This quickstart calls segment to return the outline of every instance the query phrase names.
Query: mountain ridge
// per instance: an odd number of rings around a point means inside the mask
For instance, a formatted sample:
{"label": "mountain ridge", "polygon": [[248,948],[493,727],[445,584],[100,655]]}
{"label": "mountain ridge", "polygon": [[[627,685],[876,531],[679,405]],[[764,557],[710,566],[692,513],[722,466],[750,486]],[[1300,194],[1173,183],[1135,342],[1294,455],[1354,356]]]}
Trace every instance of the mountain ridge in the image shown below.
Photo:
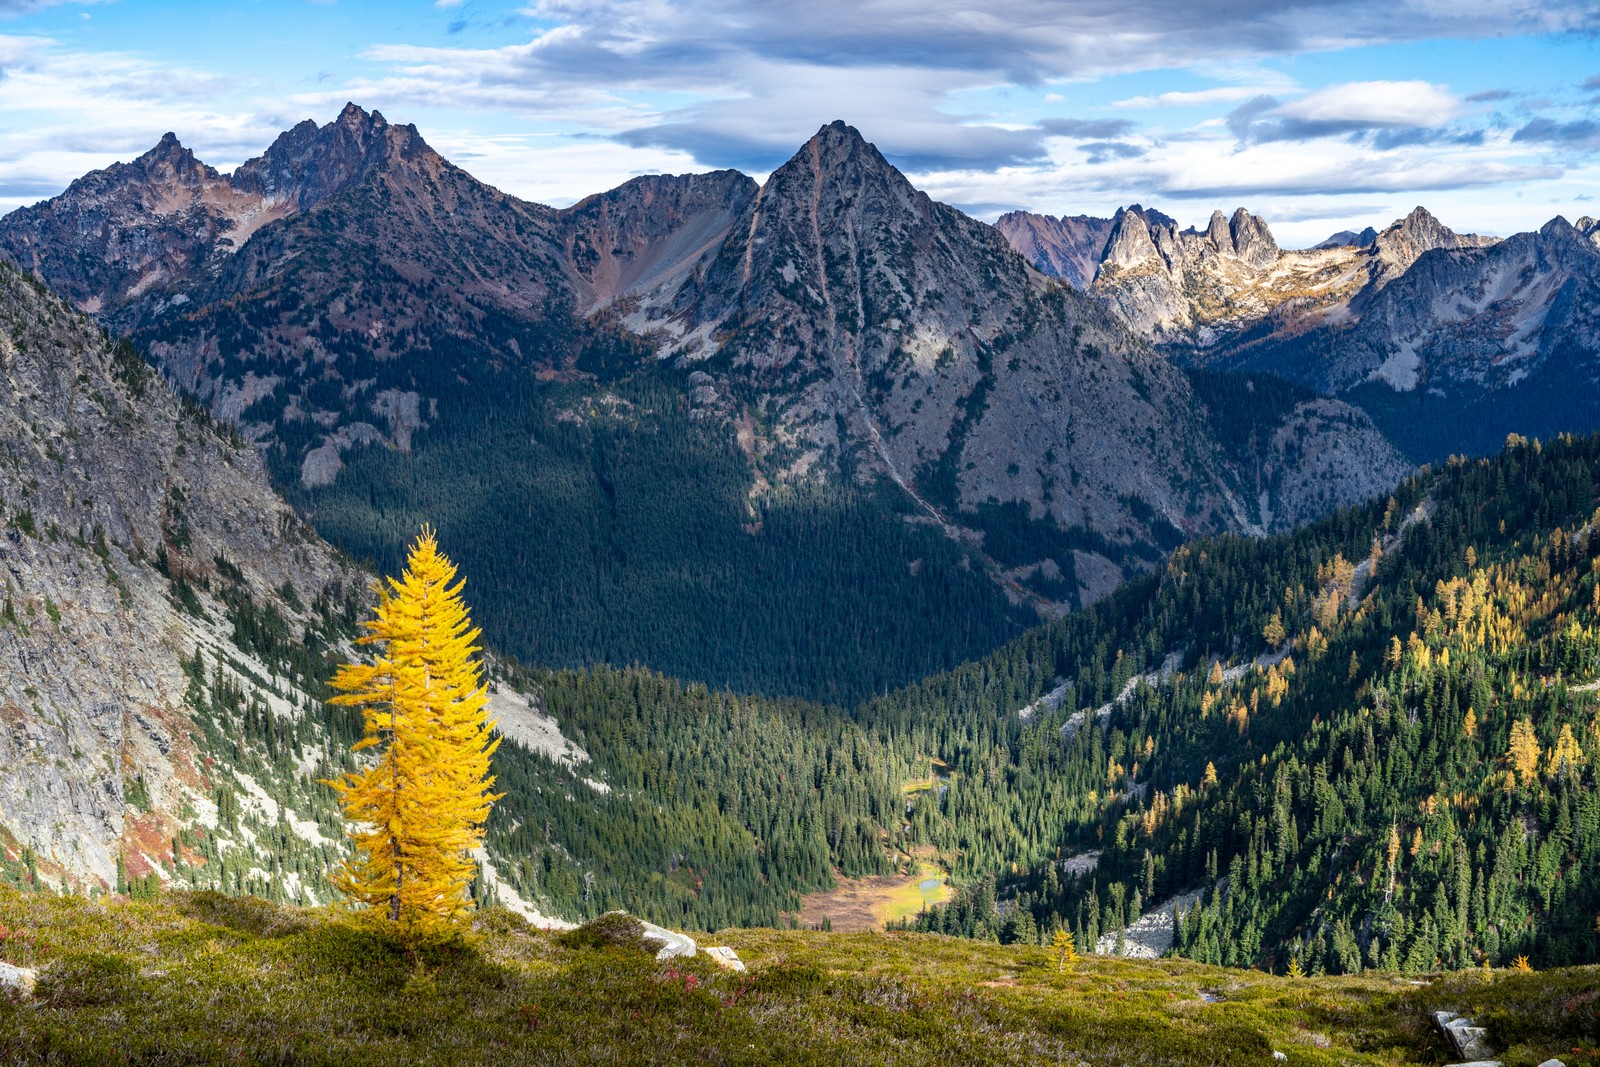
{"label": "mountain ridge", "polygon": [[[259,446],[276,483],[351,552],[382,562],[397,539],[376,534],[402,508],[420,521],[458,474],[431,464],[473,441],[475,476],[506,477],[501,493],[527,502],[486,532],[463,513],[464,567],[512,595],[497,560],[516,557],[559,582],[555,545],[623,539],[584,550],[600,590],[620,568],[633,588],[696,588],[719,602],[740,583],[684,544],[661,544],[636,525],[588,528],[525,494],[558,466],[579,495],[611,509],[620,476],[634,505],[659,513],[688,470],[673,454],[704,456],[727,482],[720,521],[758,532],[771,503],[835,494],[872,527],[851,567],[916,603],[940,582],[965,589],[969,572],[993,584],[973,634],[995,632],[1019,606],[1047,617],[1092,601],[1190,535],[1278,528],[1385,489],[1407,464],[1354,408],[1286,393],[1250,436],[1231,435],[1229,423],[1258,405],[1241,378],[1200,398],[1188,377],[1097,305],[1030,268],[996,230],[926,196],[845,122],[828,124],[760,186],[736,172],[639,178],[561,211],[524,203],[480,183],[433,152],[414,130],[349,105],[331,124],[300,123],[225,181],[188,163],[189,186],[163,169],[174,213],[216,241],[88,271],[67,234],[56,257],[35,255],[75,220],[95,216],[98,242],[151,232],[145,184],[121,195],[135,206],[119,224],[105,171],[70,196],[0,219],[0,251],[28,264],[143,348],[168,377]],[[631,624],[591,593],[582,604],[615,656],[661,656],[690,619],[668,628],[641,653],[614,637]],[[210,203],[227,192],[279,212],[236,247],[220,245],[229,227]],[[530,658],[534,639],[507,604],[491,606],[492,632]],[[560,536],[486,551],[536,516],[563,526]],[[748,567],[814,588],[787,559]],[[957,552],[925,552],[907,527],[943,535]],[[935,643],[924,671],[975,651]],[[1241,249],[1261,238],[1241,216]],[[528,426],[501,402],[530,405]],[[556,645],[576,655],[576,627]],[[174,140],[159,154],[184,156]]]}

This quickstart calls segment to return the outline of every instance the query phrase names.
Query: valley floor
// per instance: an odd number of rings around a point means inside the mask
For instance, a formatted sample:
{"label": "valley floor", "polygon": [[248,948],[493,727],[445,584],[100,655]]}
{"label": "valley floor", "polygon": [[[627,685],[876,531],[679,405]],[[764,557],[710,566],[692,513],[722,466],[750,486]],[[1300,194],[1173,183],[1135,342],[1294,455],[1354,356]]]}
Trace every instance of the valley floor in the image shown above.
{"label": "valley floor", "polygon": [[277,907],[255,899],[181,893],[134,905],[0,892],[0,956],[40,972],[33,997],[0,997],[0,1063],[11,1064],[457,1064],[976,1064],[1207,1065],[1272,1064],[1278,1051],[1292,1064],[1439,1064],[1446,1059],[1426,1015],[1438,1007],[1468,1014],[1485,1024],[1507,1067],[1537,1064],[1558,1054],[1571,1066],[1600,1056],[1600,970],[1450,975],[1423,981],[1384,977],[1290,979],[1175,960],[1140,961],[1090,957],[1061,974],[1047,951],[914,934],[723,931],[714,940],[733,946],[750,967],[747,975],[720,971],[705,955],[661,963],[636,947],[534,930],[501,908],[479,915],[465,938],[411,951],[348,915]]}
{"label": "valley floor", "polygon": [[837,876],[836,888],[808,893],[796,921],[802,929],[826,929],[838,932],[860,932],[876,930],[914,918],[928,908],[949,902],[952,895],[946,870],[940,865],[934,848],[922,846],[912,858],[910,872],[852,878]]}

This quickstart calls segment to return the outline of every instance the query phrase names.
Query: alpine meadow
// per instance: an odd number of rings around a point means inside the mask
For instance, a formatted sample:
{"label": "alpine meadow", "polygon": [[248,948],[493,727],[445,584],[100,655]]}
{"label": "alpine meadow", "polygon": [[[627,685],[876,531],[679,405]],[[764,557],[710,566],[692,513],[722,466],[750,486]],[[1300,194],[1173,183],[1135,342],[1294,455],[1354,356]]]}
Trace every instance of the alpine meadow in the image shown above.
{"label": "alpine meadow", "polygon": [[1600,1059],[1600,228],[1587,208],[1600,175],[1600,21],[1589,0],[1442,6],[1421,0],[815,4],[784,8],[732,0],[590,3],[0,2],[0,935],[0,1065],[789,1064],[1129,1067],[1578,1067]]}

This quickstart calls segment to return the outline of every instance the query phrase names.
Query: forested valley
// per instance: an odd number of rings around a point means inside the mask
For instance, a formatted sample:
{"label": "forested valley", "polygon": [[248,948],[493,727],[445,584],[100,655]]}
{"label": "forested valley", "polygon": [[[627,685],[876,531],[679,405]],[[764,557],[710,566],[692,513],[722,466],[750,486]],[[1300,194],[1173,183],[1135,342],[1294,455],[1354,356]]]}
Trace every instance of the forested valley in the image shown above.
{"label": "forested valley", "polygon": [[[1527,957],[1542,965],[1600,960],[1600,890],[1590,876],[1600,858],[1596,677],[1600,669],[1600,544],[1592,520],[1600,495],[1600,436],[1543,443],[1513,439],[1500,455],[1427,469],[1384,498],[1283,536],[1196,541],[1096,606],[1021,635],[986,657],[852,707],[730,693],[640,668],[547,669],[501,663],[496,684],[529,690],[592,760],[574,767],[507,745],[495,761],[504,797],[491,818],[488,844],[506,883],[551,912],[584,918],[616,906],[687,928],[788,923],[805,893],[851,876],[908,868],[913,849],[932,846],[962,888],[956,900],[913,921],[920,928],[1004,941],[1045,939],[1064,926],[1089,947],[1175,894],[1200,894],[1175,922],[1176,951],[1209,962],[1321,971],[1426,970]],[[236,636],[278,673],[324,677],[355,617],[354,601],[318,605],[326,627],[300,644],[240,589],[227,592]],[[195,664],[193,703],[234,726],[207,732],[211,746],[242,745],[292,778],[304,754],[276,717],[232,705]],[[318,705],[308,726],[333,754],[354,734],[349,713]],[[936,772],[943,789],[914,789]],[[1095,852],[1099,863],[1062,862]]]}
{"label": "forested valley", "polygon": [[325,537],[383,573],[393,572],[407,539],[424,519],[436,524],[473,582],[475,614],[495,647],[530,663],[561,667],[644,664],[663,673],[745,693],[793,694],[846,705],[986,653],[1023,630],[1037,616],[1012,604],[963,548],[912,515],[898,492],[813,481],[755,491],[750,461],[716,422],[696,418],[680,381],[665,381],[663,369],[595,390],[503,376],[493,404],[465,396],[447,398],[438,431],[419,431],[412,455],[373,446],[349,454],[347,469],[330,488],[285,490]]}

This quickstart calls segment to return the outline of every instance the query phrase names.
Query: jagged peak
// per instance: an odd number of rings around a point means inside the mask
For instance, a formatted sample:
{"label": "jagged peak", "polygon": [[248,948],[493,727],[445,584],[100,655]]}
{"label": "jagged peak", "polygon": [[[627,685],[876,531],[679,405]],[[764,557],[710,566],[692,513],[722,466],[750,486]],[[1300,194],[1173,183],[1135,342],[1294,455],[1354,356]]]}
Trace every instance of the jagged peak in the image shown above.
{"label": "jagged peak", "polygon": [[346,104],[335,121],[348,126],[356,125],[378,127],[385,126],[387,122],[380,112],[375,109],[369,113],[352,101]]}
{"label": "jagged peak", "polygon": [[182,144],[174,132],[168,131],[160,139],[157,144],[133,161],[138,164],[145,164],[163,162],[188,162],[194,160],[193,152]]}
{"label": "jagged peak", "polygon": [[855,128],[839,119],[820,128],[793,156],[769,175],[766,195],[771,195],[797,179],[807,184],[816,180],[843,182],[858,187],[864,178],[875,178],[889,184],[912,189],[911,183]]}
{"label": "jagged peak", "polygon": [[1242,206],[1235,210],[1229,221],[1229,234],[1234,252],[1241,258],[1260,266],[1266,265],[1278,257],[1279,247],[1268,225],[1263,218],[1252,214]]}
{"label": "jagged peak", "polygon": [[1148,212],[1138,204],[1119,209],[1114,217],[1111,232],[1103,252],[1102,265],[1117,268],[1126,268],[1139,264],[1159,255],[1152,233],[1151,214],[1161,217],[1158,212]]}
{"label": "jagged peak", "polygon": [[1124,208],[1120,208],[1114,217],[1113,222],[1115,222],[1126,214],[1136,216],[1144,223],[1147,229],[1152,229],[1158,227],[1177,229],[1177,220],[1154,208],[1145,208],[1140,204],[1136,203]]}
{"label": "jagged peak", "polygon": [[1150,224],[1149,216],[1141,205],[1135,204],[1117,210],[1113,217],[1113,231],[1117,232],[1126,228],[1141,229],[1148,232]]}
{"label": "jagged peak", "polygon": [[1407,268],[1426,252],[1441,248],[1460,248],[1466,243],[1452,230],[1447,227],[1424,207],[1418,206],[1402,219],[1397,220],[1379,234],[1373,243],[1373,250],[1379,256],[1403,269]]}
{"label": "jagged peak", "polygon": [[[1545,237],[1564,236],[1569,234],[1585,232],[1582,223],[1587,220],[1580,219],[1579,225],[1575,226],[1562,215],[1557,215],[1541,226],[1539,231],[1540,235]],[[1593,220],[1588,220],[1592,224]]]}
{"label": "jagged peak", "polygon": [[859,130],[840,119],[836,119],[820,128],[805,144],[795,158],[817,153],[823,160],[838,161],[865,158],[873,164],[891,170],[895,170],[878,149],[861,134]]}
{"label": "jagged peak", "polygon": [[[181,144],[175,133],[169,131],[163,135],[157,144],[127,165],[133,173],[141,175],[145,179],[164,179],[168,177],[182,185],[186,185],[216,177],[216,171],[198,160],[190,149]],[[123,165],[119,163],[106,173],[117,173],[122,171]]]}
{"label": "jagged peak", "polygon": [[1401,234],[1415,238],[1431,239],[1445,236],[1454,237],[1454,233],[1424,207],[1419,205],[1403,218],[1393,223],[1384,231],[1384,235]]}
{"label": "jagged peak", "polygon": [[293,196],[303,209],[352,181],[399,158],[408,158],[420,151],[429,150],[414,125],[392,126],[377,110],[367,111],[350,101],[333,120],[321,126],[307,118],[278,136],[262,155],[241,165],[232,177],[237,188],[251,188],[268,195]]}

